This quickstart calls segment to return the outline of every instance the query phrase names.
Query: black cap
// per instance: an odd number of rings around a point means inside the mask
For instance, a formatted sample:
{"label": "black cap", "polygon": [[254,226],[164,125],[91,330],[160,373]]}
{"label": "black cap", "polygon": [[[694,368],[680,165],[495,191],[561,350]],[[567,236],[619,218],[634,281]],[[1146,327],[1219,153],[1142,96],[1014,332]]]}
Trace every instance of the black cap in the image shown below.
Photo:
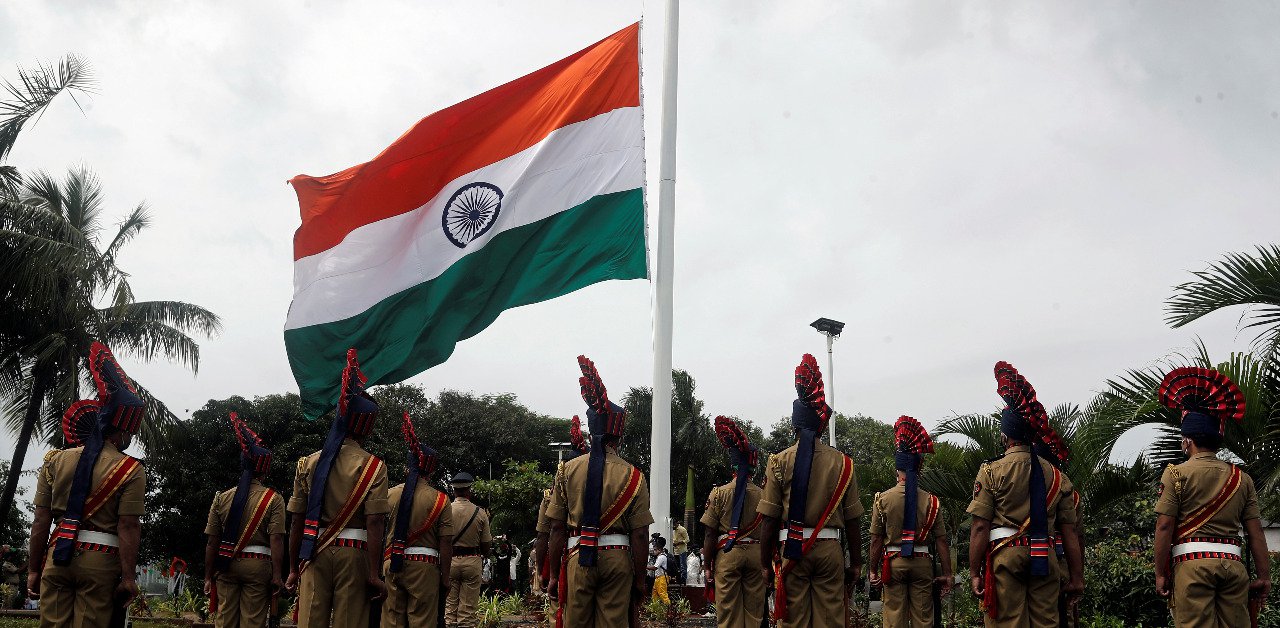
{"label": "black cap", "polygon": [[465,472],[459,472],[452,477],[450,484],[455,487],[469,487],[476,481],[472,474]]}

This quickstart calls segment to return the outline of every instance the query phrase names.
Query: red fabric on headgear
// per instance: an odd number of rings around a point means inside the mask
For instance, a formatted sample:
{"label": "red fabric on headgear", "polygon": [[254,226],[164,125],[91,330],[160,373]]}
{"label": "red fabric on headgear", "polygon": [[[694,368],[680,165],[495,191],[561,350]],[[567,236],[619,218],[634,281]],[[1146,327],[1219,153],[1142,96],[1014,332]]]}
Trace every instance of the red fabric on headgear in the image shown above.
{"label": "red fabric on headgear", "polygon": [[807,405],[818,415],[820,422],[819,431],[825,429],[832,413],[831,407],[826,403],[823,379],[816,359],[813,355],[805,353],[795,371],[795,383],[798,399]]}
{"label": "red fabric on headgear", "polygon": [[61,426],[66,446],[73,447],[82,445],[95,428],[101,404],[95,400],[81,400],[71,405],[62,417]]}
{"label": "red fabric on headgear", "polygon": [[1069,451],[1065,442],[1052,426],[1049,421],[1048,413],[1043,405],[1037,398],[1037,394],[1033,386],[1009,362],[1001,361],[996,363],[994,370],[997,383],[997,392],[1007,405],[1027,422],[1034,438],[1042,442],[1060,462],[1065,463],[1069,457]]}
{"label": "red fabric on headgear", "polygon": [[581,422],[578,415],[574,415],[570,422],[570,440],[574,449],[583,454],[589,453],[590,449],[590,444],[583,432],[581,426]]}
{"label": "red fabric on headgear", "polygon": [[895,422],[894,431],[895,449],[900,452],[916,454],[934,453],[934,443],[927,431],[920,422],[912,417],[903,415]]}
{"label": "red fabric on headgear", "polygon": [[[605,386],[593,362],[581,354],[577,359],[579,364],[582,375],[580,382],[581,394],[589,409],[605,421],[604,428],[599,435],[606,435],[622,437],[624,432],[626,415],[624,410],[609,400]],[[597,430],[592,426],[591,430],[594,436]]]}
{"label": "red fabric on headgear", "polygon": [[714,421],[714,427],[716,435],[721,444],[726,450],[737,451],[743,458],[747,464],[753,467],[758,466],[758,450],[750,444],[748,437],[737,422],[733,419],[723,416],[717,416]]}
{"label": "red fabric on headgear", "polygon": [[1219,434],[1225,434],[1226,420],[1242,421],[1245,415],[1246,407],[1245,397],[1236,384],[1227,376],[1213,369],[1198,367],[1181,367],[1169,372],[1159,386],[1158,395],[1162,404],[1170,408],[1180,410],[1184,413],[1198,412],[1210,415],[1219,420]]}
{"label": "red fabric on headgear", "polygon": [[132,382],[122,369],[109,348],[100,342],[94,341],[90,346],[89,368],[94,381],[100,408],[108,408],[112,412],[107,422],[110,426],[129,434],[136,434],[146,410]]}
{"label": "red fabric on headgear", "polygon": [[402,434],[412,456],[416,461],[417,467],[424,476],[429,476],[434,472],[438,457],[433,451],[429,454],[424,451],[420,441],[417,437],[410,415],[405,410],[402,420]]}
{"label": "red fabric on headgear", "polygon": [[[347,353],[347,363],[342,373],[341,390],[338,405],[338,414],[347,418],[347,433],[359,437],[367,436],[372,431],[377,412],[376,402],[364,389],[368,379],[360,369],[356,349],[350,348]],[[357,397],[368,400],[369,404],[358,403]],[[370,404],[374,405],[372,411],[364,410]]]}
{"label": "red fabric on headgear", "polygon": [[270,451],[264,445],[258,435],[241,420],[235,412],[230,412],[229,418],[241,450],[242,458],[249,459],[252,464],[253,473],[266,473],[270,471],[272,456]]}

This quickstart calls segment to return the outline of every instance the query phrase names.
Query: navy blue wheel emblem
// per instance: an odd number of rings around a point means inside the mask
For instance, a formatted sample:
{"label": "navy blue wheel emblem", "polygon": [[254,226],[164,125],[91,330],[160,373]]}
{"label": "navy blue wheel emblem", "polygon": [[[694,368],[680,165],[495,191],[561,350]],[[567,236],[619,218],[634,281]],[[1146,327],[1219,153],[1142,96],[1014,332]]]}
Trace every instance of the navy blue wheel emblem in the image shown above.
{"label": "navy blue wheel emblem", "polygon": [[482,182],[475,182],[464,186],[453,193],[442,213],[442,223],[445,234],[452,243],[460,248],[464,248],[472,241],[488,232],[494,225],[500,213],[504,194],[497,186]]}

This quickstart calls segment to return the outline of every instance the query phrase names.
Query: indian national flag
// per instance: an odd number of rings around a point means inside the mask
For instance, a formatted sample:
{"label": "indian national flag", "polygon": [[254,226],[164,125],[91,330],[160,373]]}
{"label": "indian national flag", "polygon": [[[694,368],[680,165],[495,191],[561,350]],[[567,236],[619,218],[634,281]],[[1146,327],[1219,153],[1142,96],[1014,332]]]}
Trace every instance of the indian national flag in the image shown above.
{"label": "indian national flag", "polygon": [[457,343],[482,331],[505,309],[548,300],[604,280],[646,278],[643,127],[640,95],[638,24],[633,24],[592,46],[543,69],[426,117],[371,161],[325,177],[297,176],[291,181],[299,198],[302,222],[294,238],[294,295],[284,331],[287,350],[308,416],[318,417],[335,403],[347,347],[355,347],[371,383],[396,383],[447,360]]}

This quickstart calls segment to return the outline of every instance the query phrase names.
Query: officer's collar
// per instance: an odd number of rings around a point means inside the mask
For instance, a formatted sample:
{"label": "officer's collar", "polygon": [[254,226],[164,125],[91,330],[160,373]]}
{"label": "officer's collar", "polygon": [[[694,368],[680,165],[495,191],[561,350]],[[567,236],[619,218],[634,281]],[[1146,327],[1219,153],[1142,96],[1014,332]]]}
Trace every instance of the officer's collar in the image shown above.
{"label": "officer's collar", "polygon": [[1027,445],[1015,445],[1006,449],[1006,453],[1026,452],[1030,452],[1030,447]]}
{"label": "officer's collar", "polygon": [[1211,459],[1216,460],[1217,456],[1216,452],[1199,452],[1193,455],[1188,459]]}

